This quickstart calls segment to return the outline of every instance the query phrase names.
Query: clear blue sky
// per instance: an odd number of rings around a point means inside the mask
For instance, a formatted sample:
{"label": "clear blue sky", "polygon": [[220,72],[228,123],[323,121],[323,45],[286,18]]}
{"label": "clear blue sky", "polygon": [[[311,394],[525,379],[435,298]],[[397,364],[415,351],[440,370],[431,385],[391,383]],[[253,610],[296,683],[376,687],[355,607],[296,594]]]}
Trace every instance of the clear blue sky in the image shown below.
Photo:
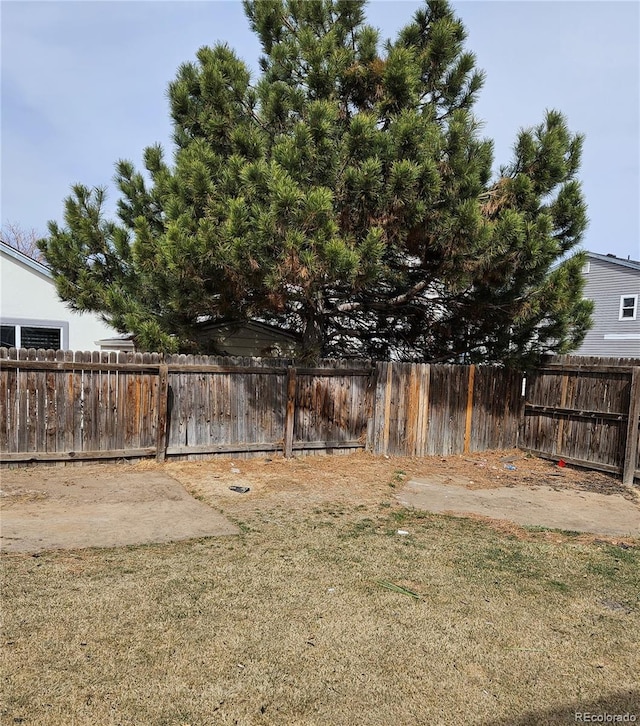
{"label": "clear blue sky", "polygon": [[[165,89],[181,63],[193,59],[197,48],[224,40],[256,70],[260,44],[250,32],[239,0],[211,2],[171,1],[2,1],[1,6],[2,72],[2,106],[1,219],[45,234],[47,219],[62,221],[63,203],[71,184],[111,185],[116,159],[132,159],[139,168],[143,148],[159,140],[169,152],[171,131]],[[484,134],[495,140],[496,166],[508,162],[518,129],[540,123],[547,108],[557,108],[566,114],[571,130],[587,135],[580,176],[589,208],[590,225],[583,242],[584,249],[640,260],[639,170],[640,152],[640,5],[636,2],[605,2],[493,1],[453,2],[468,31],[467,47],[477,55],[478,66],[486,71],[487,79],[475,112],[484,122]],[[368,21],[380,29],[384,38],[393,37],[422,3],[413,0],[373,0],[368,7]],[[113,209],[117,193],[111,188],[110,201]]]}

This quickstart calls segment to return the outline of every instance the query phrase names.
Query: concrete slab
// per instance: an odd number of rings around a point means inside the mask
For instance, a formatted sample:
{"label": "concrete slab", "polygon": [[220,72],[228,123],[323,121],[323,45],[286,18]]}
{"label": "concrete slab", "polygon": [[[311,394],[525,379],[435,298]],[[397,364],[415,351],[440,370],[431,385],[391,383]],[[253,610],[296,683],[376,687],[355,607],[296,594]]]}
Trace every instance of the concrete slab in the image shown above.
{"label": "concrete slab", "polygon": [[3,471],[1,480],[0,549],[4,552],[35,552],[53,549],[68,549],[160,543],[195,538],[239,534],[238,528],[215,510],[190,496],[178,481],[161,472],[130,471],[124,466],[105,469],[82,467],[70,470],[61,476],[60,469]]}
{"label": "concrete slab", "polygon": [[537,487],[505,487],[485,489],[470,489],[443,475],[435,475],[430,477],[410,479],[396,495],[402,505],[436,513],[445,513],[460,516],[467,514],[478,515],[494,519],[511,521],[517,524],[613,536],[640,537],[640,506],[617,494],[609,495],[543,486]]}

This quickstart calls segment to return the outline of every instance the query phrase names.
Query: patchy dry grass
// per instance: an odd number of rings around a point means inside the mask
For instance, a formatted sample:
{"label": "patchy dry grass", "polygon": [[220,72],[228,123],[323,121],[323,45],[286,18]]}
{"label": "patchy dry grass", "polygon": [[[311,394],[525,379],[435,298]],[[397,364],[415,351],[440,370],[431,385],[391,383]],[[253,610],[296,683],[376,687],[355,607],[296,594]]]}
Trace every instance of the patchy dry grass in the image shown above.
{"label": "patchy dry grass", "polygon": [[[306,461],[279,470],[272,483],[247,496],[227,493],[229,463],[166,466],[204,499],[242,524],[241,536],[161,545],[3,557],[3,687],[2,724],[202,726],[212,724],[386,725],[391,724],[573,724],[575,711],[639,714],[640,551],[635,544],[619,545],[556,533],[492,528],[479,521],[426,514],[402,509],[393,500],[393,488],[411,468],[389,461],[388,476],[353,502],[358,483],[338,473],[329,481],[330,464]],[[323,492],[301,498],[295,492],[308,489],[315,470]],[[258,466],[242,463],[243,474],[255,485]]]}

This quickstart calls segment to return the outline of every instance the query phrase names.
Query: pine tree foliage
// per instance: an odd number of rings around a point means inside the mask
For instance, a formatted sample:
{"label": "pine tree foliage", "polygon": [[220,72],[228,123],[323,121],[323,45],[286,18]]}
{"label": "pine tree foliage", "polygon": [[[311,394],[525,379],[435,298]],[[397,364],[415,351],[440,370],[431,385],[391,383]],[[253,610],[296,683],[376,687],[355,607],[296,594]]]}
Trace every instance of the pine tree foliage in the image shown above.
{"label": "pine tree foliage", "polygon": [[144,150],[144,174],[127,161],[117,162],[116,179],[120,194],[117,222],[104,219],[104,191],[76,185],[65,204],[65,227],[52,223],[42,249],[54,272],[59,294],[76,309],[97,311],[119,330],[133,332],[139,347],[158,350],[202,350],[197,327],[204,320],[257,318],[301,334],[303,360],[322,355],[389,357],[411,360],[528,362],[547,349],[565,353],[580,343],[590,323],[590,304],[581,299],[583,255],[570,256],[586,227],[586,209],[577,177],[583,138],[570,133],[562,114],[549,110],[539,127],[520,131],[512,160],[493,177],[493,142],[482,137],[472,107],[484,80],[465,46],[466,30],[445,0],[429,0],[391,42],[382,43],[377,30],[366,23],[364,0],[244,0],[245,14],[261,43],[260,76],[254,80],[246,64],[225,44],[200,48],[194,62],[182,64],[168,90],[175,148],[172,164],[157,145]]}

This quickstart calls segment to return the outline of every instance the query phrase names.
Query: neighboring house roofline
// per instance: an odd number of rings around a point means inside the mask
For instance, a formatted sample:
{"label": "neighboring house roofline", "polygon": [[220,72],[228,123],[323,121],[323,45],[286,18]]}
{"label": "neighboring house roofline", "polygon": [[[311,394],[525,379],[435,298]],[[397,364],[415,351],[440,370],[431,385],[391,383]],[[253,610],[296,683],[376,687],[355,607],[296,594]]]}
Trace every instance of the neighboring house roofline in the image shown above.
{"label": "neighboring house roofline", "polygon": [[106,338],[94,341],[94,342],[101,350],[118,349],[122,351],[135,351],[135,345],[132,336],[128,335],[122,335],[120,336],[115,336],[111,338]]}
{"label": "neighboring house roofline", "polygon": [[590,258],[619,265],[631,269],[640,271],[640,261],[637,261],[629,259],[620,258],[612,254],[600,254],[587,251],[586,255]]}
{"label": "neighboring house roofline", "polygon": [[13,258],[37,272],[53,280],[53,275],[50,269],[44,264],[32,258],[11,246],[0,239],[0,249],[9,256]]}

